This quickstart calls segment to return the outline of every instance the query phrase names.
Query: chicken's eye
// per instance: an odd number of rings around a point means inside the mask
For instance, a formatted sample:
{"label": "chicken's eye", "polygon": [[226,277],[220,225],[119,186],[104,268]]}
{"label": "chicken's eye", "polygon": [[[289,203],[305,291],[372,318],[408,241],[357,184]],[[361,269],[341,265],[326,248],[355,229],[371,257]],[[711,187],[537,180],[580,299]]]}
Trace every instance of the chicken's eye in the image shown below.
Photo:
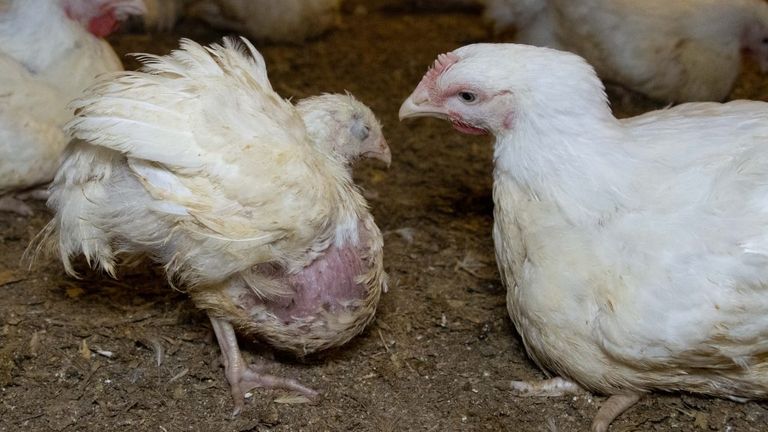
{"label": "chicken's eye", "polygon": [[370,127],[362,122],[356,122],[352,128],[352,132],[355,137],[361,141],[365,141],[369,137],[370,131]]}
{"label": "chicken's eye", "polygon": [[475,93],[464,91],[457,93],[458,96],[463,102],[468,103],[472,103],[476,101],[477,100],[477,96]]}

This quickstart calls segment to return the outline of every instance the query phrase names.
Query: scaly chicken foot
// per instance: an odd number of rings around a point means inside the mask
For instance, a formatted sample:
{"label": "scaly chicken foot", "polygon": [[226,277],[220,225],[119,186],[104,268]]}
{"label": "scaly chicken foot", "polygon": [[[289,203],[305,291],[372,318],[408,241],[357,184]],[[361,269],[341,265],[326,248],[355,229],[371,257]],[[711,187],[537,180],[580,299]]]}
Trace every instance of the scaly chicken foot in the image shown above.
{"label": "scaly chicken foot", "polygon": [[630,394],[620,394],[611,396],[602,404],[593,420],[591,427],[591,432],[607,432],[610,424],[613,420],[640,400],[641,395],[636,393],[632,393]]}
{"label": "scaly chicken foot", "polygon": [[11,212],[15,213],[22,216],[32,216],[34,212],[27,204],[13,196],[7,195],[0,197],[0,211]]}
{"label": "scaly chicken foot", "polygon": [[50,197],[50,193],[48,189],[47,185],[39,188],[28,190],[24,192],[18,193],[16,195],[18,199],[24,200],[31,199],[45,201]]}
{"label": "scaly chicken foot", "polygon": [[[517,381],[511,381],[511,389],[516,396],[525,397],[552,397],[586,393],[586,391],[576,384],[560,377],[535,382]],[[591,432],[607,432],[611,422],[622,413],[638,402],[641,397],[641,394],[632,393],[624,394],[612,395],[602,404],[593,420],[591,427]]]}
{"label": "scaly chicken foot", "polygon": [[511,381],[511,390],[516,396],[527,397],[551,397],[586,393],[581,387],[574,383],[560,377],[553,378],[535,382],[521,381]]}
{"label": "scaly chicken foot", "polygon": [[13,195],[7,195],[0,197],[0,211],[12,212],[24,216],[32,216],[34,213],[31,207],[26,204],[23,200],[30,199],[47,200],[50,195],[46,186],[42,188],[34,189]]}
{"label": "scaly chicken foot", "polygon": [[237,342],[235,331],[229,322],[214,318],[209,316],[221,350],[226,376],[230,385],[235,407],[232,416],[238,416],[244,407],[245,393],[254,388],[280,388],[295,391],[309,397],[313,397],[317,395],[316,391],[304,386],[295,380],[262,373],[262,367],[254,365],[247,365],[243,358]]}

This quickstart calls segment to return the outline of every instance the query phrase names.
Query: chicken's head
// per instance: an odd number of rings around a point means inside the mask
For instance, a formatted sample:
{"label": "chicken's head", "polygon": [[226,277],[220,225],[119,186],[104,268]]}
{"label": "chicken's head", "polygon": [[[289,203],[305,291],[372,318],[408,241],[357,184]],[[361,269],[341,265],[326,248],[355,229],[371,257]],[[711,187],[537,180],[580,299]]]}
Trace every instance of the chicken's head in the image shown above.
{"label": "chicken's head", "polygon": [[372,158],[381,160],[389,166],[391,159],[390,149],[383,135],[381,125],[371,110],[352,96],[348,94],[326,94],[319,96],[306,98],[298,102],[296,106],[313,141],[339,155],[348,165],[361,158]]}
{"label": "chicken's head", "polygon": [[143,0],[61,0],[64,10],[68,17],[80,23],[85,27],[93,34],[98,37],[105,37],[115,31],[119,22],[126,19],[132,15],[142,15],[146,13],[146,6]]}
{"label": "chicken's head", "polygon": [[514,129],[522,119],[547,118],[554,116],[569,116],[575,119],[584,111],[606,110],[606,102],[604,90],[593,69],[581,58],[572,54],[545,48],[513,44],[476,44],[463,47],[449,53],[440,55],[412,93],[404,102],[399,111],[400,119],[428,116],[446,119],[460,132],[471,134],[492,134],[498,136]]}

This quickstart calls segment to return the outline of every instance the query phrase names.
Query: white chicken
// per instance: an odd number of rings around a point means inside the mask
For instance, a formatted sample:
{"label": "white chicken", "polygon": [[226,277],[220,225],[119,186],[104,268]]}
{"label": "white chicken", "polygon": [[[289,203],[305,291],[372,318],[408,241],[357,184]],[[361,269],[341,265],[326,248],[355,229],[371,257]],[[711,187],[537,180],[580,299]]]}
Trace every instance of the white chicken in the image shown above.
{"label": "white chicken", "polygon": [[150,12],[145,21],[148,27],[162,30],[171,28],[180,15],[184,12],[189,16],[199,19],[218,29],[245,35],[253,39],[277,42],[289,42],[296,43],[318,36],[339,25],[341,21],[341,0],[146,0]]}
{"label": "white chicken", "polygon": [[117,22],[130,15],[141,14],[144,6],[141,0],[0,0],[0,106],[0,210],[9,210],[24,214],[32,213],[28,206],[13,196],[10,192],[32,187],[50,181],[55,173],[63,150],[69,140],[61,128],[73,116],[65,106],[101,74],[122,69],[121,63],[108,43],[100,38],[113,30]]}
{"label": "white chicken", "polygon": [[43,235],[53,234],[67,273],[75,274],[70,258],[83,253],[90,264],[114,276],[117,255],[148,255],[165,267],[169,280],[186,288],[196,304],[208,312],[220,346],[237,413],[242,409],[244,393],[255,387],[285,387],[313,396],[315,392],[293,381],[268,375],[244,363],[233,328],[300,355],[346,343],[372,320],[381,292],[387,286],[382,259],[382,237],[352,179],[349,163],[359,157],[377,157],[389,163],[390,153],[373,112],[349,95],[325,95],[302,100],[295,107],[271,90],[263,58],[246,39],[247,53],[234,38],[207,48],[183,39],[180,49],[165,57],[143,55],[144,70],[117,74],[87,90],[76,103],[76,118],[68,125],[76,138],[52,184],[49,205],[56,213]]}
{"label": "white chicken", "polygon": [[702,101],[721,101],[727,97],[741,71],[742,53],[746,52],[755,58],[763,71],[768,70],[768,4],[763,0],[644,0],[487,0],[486,16],[495,22],[497,29],[513,26],[518,29],[517,42],[571,51],[584,57],[592,64],[603,79],[615,82],[654,98],[671,102]]}
{"label": "white chicken", "polygon": [[555,395],[583,389],[611,396],[594,417],[593,431],[605,431],[612,420],[649,391],[691,391],[740,401],[768,397],[768,121],[767,102],[691,103],[622,120],[613,117],[603,87],[592,68],[579,56],[550,49],[511,44],[476,44],[441,55],[400,109],[401,118],[432,116],[447,119],[461,132],[494,134],[494,240],[499,268],[507,290],[507,308],[529,354],[542,369],[559,377],[539,383],[513,382],[513,390],[522,395]]}

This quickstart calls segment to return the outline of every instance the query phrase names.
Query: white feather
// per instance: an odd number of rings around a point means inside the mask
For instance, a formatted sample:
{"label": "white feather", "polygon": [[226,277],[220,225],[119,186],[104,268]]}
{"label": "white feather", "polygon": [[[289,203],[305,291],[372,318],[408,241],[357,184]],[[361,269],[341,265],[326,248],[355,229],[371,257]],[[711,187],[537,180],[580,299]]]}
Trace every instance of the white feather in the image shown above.
{"label": "white feather", "polygon": [[[141,71],[116,74],[93,86],[75,104],[77,117],[68,125],[74,136],[84,141],[72,147],[52,187],[51,207],[56,210],[55,229],[66,268],[71,272],[70,257],[82,253],[111,273],[117,252],[146,253],[165,265],[170,277],[190,285],[215,283],[264,263],[278,264],[288,271],[300,270],[332,242],[355,242],[360,216],[367,211],[342,160],[328,157],[332,144],[311,141],[299,112],[274,92],[267,78],[264,60],[249,42],[225,39],[224,43],[205,48],[189,40],[182,41],[181,49],[163,57],[142,56],[146,64]],[[267,297],[278,293],[258,292]]]}
{"label": "white feather", "polygon": [[723,100],[729,93],[741,69],[741,50],[749,47],[763,66],[768,66],[768,47],[761,42],[768,34],[768,4],[761,0],[679,0],[675,1],[653,0],[638,1],[626,0],[486,0],[486,17],[495,22],[497,28],[514,27],[518,30],[516,40],[521,43],[572,51],[586,58],[596,69],[601,77],[663,100],[681,102],[690,101]]}
{"label": "white feather", "polygon": [[[499,269],[508,290],[507,307],[531,357],[542,367],[597,392],[611,394],[639,393],[655,390],[684,390],[743,400],[768,397],[768,142],[768,102],[689,103],[623,120],[615,119],[608,106],[603,88],[593,69],[579,56],[550,49],[510,44],[477,44],[463,47],[444,57],[456,59],[447,69],[429,73],[403,106],[401,114],[454,115],[488,129],[495,137],[494,199],[495,203],[494,239]],[[464,103],[454,94],[457,87],[480,95],[471,103]]]}

